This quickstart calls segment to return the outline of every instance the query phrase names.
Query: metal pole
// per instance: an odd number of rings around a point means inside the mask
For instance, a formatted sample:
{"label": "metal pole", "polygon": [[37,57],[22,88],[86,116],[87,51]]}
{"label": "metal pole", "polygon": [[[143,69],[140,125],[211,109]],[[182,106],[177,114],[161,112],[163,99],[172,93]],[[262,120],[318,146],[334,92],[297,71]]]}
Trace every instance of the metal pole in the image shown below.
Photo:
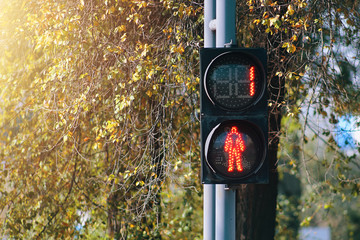
{"label": "metal pole", "polygon": [[236,191],[232,189],[227,189],[226,186],[227,185],[219,184],[216,187],[216,221],[215,240],[235,240],[235,231],[236,223],[235,225],[236,210],[235,205],[236,207]]}
{"label": "metal pole", "polygon": [[236,44],[236,24],[235,20],[236,16],[236,0],[216,0],[216,47],[223,48],[224,44],[232,42],[234,44]]}
{"label": "metal pole", "polygon": [[[203,240],[215,240],[215,184],[204,184],[203,205]],[[211,30],[209,26],[211,20],[215,19],[216,9],[216,0],[205,0],[204,3],[204,47],[215,47],[216,41],[215,35],[215,31]]]}
{"label": "metal pole", "polygon": [[215,47],[216,45],[216,37],[215,31],[213,31],[210,27],[210,22],[216,18],[216,0],[205,0],[204,3],[204,47],[206,48]]}
{"label": "metal pole", "polygon": [[[226,185],[216,185],[216,221],[215,240],[235,240],[235,217],[236,207],[235,209],[236,201],[236,190],[226,189]],[[216,0],[216,47],[222,48],[228,43],[236,44],[236,29],[235,24],[236,4],[236,0]]]}
{"label": "metal pole", "polygon": [[204,191],[203,198],[204,196],[203,203],[203,239],[206,240],[215,240],[215,185],[213,184],[204,184]]}

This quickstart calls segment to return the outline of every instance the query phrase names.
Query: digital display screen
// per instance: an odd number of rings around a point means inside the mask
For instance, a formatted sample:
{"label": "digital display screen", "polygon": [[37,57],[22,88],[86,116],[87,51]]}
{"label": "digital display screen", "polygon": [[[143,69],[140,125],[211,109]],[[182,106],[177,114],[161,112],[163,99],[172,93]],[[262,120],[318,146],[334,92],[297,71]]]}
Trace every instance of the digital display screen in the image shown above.
{"label": "digital display screen", "polygon": [[210,64],[207,70],[205,78],[205,87],[207,95],[213,103],[225,109],[232,110],[240,110],[249,106],[257,100],[264,90],[264,84],[262,78],[261,73],[256,64],[252,59],[236,54],[229,53],[219,57]]}

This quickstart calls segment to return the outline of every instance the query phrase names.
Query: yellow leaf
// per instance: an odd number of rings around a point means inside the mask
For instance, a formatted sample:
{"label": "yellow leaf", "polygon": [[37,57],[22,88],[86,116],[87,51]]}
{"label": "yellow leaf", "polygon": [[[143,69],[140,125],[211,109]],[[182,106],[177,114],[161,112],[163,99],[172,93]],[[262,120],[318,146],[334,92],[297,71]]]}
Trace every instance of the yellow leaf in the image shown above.
{"label": "yellow leaf", "polygon": [[297,50],[296,49],[295,45],[291,44],[289,48],[288,47],[288,52],[293,53]]}
{"label": "yellow leaf", "polygon": [[287,42],[283,44],[282,47],[283,48],[287,48],[287,52],[292,53],[294,53],[296,50],[296,46],[293,44]]}
{"label": "yellow leaf", "polygon": [[110,11],[111,14],[115,12],[115,10],[116,10],[114,6],[111,6],[109,11]]}
{"label": "yellow leaf", "polygon": [[294,42],[298,40],[298,37],[295,35],[293,35],[290,40]]}
{"label": "yellow leaf", "polygon": [[256,19],[252,22],[257,25],[261,22],[259,19]]}
{"label": "yellow leaf", "polygon": [[126,41],[126,33],[124,33],[120,39],[122,43],[123,42]]}
{"label": "yellow leaf", "polygon": [[295,11],[294,10],[292,5],[290,4],[288,7],[287,14],[289,15],[293,15]]}
{"label": "yellow leaf", "polygon": [[172,48],[172,52],[178,53],[182,54],[184,51],[184,49],[182,45],[180,43],[180,46],[175,47],[173,44]]}
{"label": "yellow leaf", "polygon": [[270,18],[270,26],[280,27],[279,26],[279,17],[281,16],[277,15],[274,17]]}
{"label": "yellow leaf", "polygon": [[152,91],[149,90],[145,93],[150,97],[152,96]]}
{"label": "yellow leaf", "polygon": [[110,181],[115,178],[114,174],[111,174],[108,178],[107,180]]}
{"label": "yellow leaf", "polygon": [[333,207],[331,204],[325,204],[324,207],[324,209],[329,209]]}
{"label": "yellow leaf", "polygon": [[285,48],[289,46],[289,44],[290,43],[286,42],[284,44],[283,42],[282,48]]}

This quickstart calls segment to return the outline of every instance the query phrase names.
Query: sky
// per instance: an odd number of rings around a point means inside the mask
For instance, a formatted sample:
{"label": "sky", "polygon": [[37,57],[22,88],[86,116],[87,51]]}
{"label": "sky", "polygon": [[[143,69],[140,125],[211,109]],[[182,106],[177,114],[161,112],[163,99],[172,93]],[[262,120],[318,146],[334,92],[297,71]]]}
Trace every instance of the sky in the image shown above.
{"label": "sky", "polygon": [[355,149],[355,148],[360,146],[360,117],[348,116],[344,116],[346,117],[342,117],[337,125],[336,134],[336,140],[340,147],[344,148],[346,150]]}

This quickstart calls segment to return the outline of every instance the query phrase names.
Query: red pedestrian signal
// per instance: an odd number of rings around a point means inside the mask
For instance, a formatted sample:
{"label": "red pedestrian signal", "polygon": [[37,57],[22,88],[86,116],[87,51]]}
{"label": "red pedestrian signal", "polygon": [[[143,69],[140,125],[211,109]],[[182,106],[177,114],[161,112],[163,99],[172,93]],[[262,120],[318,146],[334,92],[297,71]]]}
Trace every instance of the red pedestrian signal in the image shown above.
{"label": "red pedestrian signal", "polygon": [[245,151],[245,145],[241,135],[238,131],[237,127],[233,126],[230,131],[227,135],[225,140],[224,151],[229,153],[228,154],[228,172],[233,172],[234,170],[234,162],[236,165],[236,169],[238,172],[242,172],[243,170],[241,157],[241,153]]}
{"label": "red pedestrian signal", "polygon": [[207,164],[213,172],[225,178],[234,179],[234,178],[241,179],[245,178],[257,172],[264,163],[266,154],[266,142],[261,130],[251,123],[243,120],[240,121],[236,120],[232,120],[223,122],[216,126],[210,134],[209,134],[205,144],[205,158]]}

